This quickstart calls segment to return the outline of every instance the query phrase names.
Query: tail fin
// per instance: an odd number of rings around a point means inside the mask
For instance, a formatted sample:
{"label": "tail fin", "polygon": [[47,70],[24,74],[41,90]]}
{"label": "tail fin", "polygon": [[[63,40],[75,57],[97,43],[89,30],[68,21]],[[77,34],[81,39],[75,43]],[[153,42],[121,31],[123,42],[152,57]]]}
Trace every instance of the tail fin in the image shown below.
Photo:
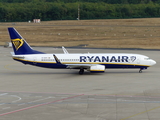
{"label": "tail fin", "polygon": [[29,44],[25,41],[23,37],[18,33],[16,29],[11,27],[12,28],[8,28],[8,30],[12,44],[15,55],[31,54],[45,54],[42,52],[36,51],[31,48]]}

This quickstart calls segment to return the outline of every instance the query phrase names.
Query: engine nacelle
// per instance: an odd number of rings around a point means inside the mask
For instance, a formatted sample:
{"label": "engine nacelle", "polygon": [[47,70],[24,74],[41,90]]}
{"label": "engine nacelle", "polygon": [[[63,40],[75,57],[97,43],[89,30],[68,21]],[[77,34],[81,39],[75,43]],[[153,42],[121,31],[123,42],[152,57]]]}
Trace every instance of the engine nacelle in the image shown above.
{"label": "engine nacelle", "polygon": [[95,73],[99,72],[97,73],[101,72],[104,72],[105,70],[105,66],[103,65],[94,65],[90,67],[90,72],[95,72],[93,73],[97,72]]}

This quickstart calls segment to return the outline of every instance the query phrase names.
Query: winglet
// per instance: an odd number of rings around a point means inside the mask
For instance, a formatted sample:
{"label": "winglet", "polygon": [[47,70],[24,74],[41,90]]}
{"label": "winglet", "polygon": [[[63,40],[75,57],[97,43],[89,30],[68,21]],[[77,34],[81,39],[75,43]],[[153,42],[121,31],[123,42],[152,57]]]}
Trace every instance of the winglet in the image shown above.
{"label": "winglet", "polygon": [[56,60],[57,64],[62,64],[58,58],[57,59],[56,55],[53,55],[55,60]]}
{"label": "winglet", "polygon": [[66,47],[62,46],[62,51],[63,49],[64,54],[69,54],[69,52],[64,48]]}

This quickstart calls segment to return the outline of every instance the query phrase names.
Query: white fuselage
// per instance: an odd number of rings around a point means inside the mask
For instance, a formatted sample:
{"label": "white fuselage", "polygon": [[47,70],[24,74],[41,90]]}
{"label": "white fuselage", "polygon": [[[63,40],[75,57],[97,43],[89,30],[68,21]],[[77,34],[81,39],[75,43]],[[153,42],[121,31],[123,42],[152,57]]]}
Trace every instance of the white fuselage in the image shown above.
{"label": "white fuselage", "polygon": [[[98,53],[94,54],[40,54],[22,55],[14,55],[13,58],[14,59],[18,61],[22,62],[25,64],[29,64],[42,67],[53,68],[68,68],[67,66],[78,66],[74,68],[79,68],[79,66],[85,66],[100,65],[104,65],[106,69],[107,68],[147,68],[157,63],[154,60],[150,59],[146,56],[138,54],[130,54],[120,53],[122,54],[117,53],[101,54],[103,53],[97,54]],[[58,65],[53,55],[56,55],[59,60],[62,63]]]}

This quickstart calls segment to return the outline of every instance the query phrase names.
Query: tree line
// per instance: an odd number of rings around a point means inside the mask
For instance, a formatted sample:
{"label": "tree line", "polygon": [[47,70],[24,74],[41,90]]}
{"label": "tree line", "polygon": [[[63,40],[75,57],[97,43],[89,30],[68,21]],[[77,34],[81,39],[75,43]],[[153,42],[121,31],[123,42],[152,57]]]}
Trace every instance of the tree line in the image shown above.
{"label": "tree line", "polygon": [[[160,4],[156,3],[158,0],[136,0],[138,1],[144,1],[142,2],[148,1],[148,3],[147,4],[143,3],[133,4],[128,4],[128,2],[135,1],[137,1],[135,0],[84,0],[0,0],[0,21],[3,22],[10,22],[27,21],[35,19],[40,19],[44,21],[51,20],[73,20],[77,19],[78,15],[78,7],[79,5],[80,13],[80,19],[104,19],[125,18],[140,18],[155,17],[159,17],[160,15]],[[116,4],[110,4],[106,2],[109,1],[120,1],[126,1],[125,5],[120,3]]]}
{"label": "tree line", "polygon": [[94,2],[92,3],[102,2],[110,4],[147,4],[151,2],[156,3],[160,3],[160,0],[0,0],[0,2],[7,3],[17,3],[32,2],[62,2],[67,3],[82,2]]}

